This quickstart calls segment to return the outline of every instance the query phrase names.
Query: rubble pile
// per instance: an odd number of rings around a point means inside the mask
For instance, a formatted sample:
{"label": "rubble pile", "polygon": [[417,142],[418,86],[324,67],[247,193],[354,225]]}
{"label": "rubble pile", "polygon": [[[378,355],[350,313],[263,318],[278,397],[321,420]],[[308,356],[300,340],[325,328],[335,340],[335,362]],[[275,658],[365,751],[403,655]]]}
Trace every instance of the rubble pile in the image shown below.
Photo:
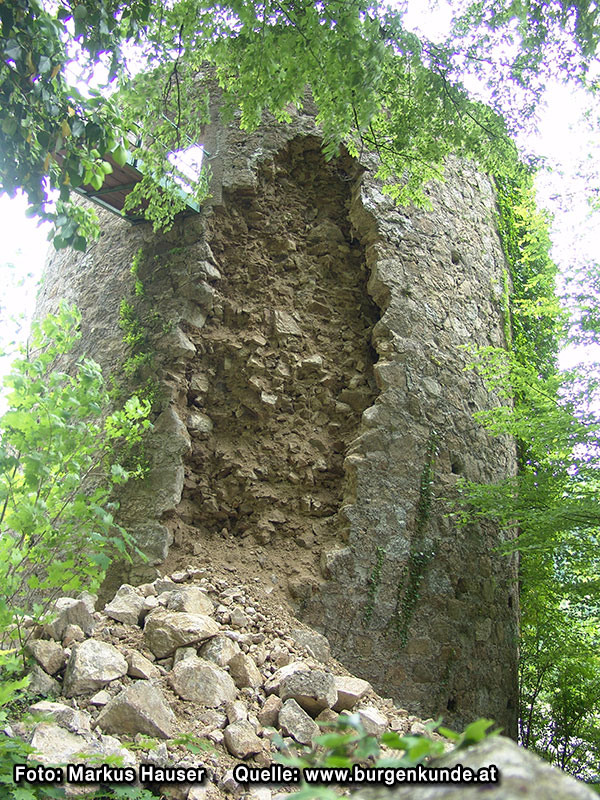
{"label": "rubble pile", "polygon": [[[326,637],[299,624],[286,608],[279,608],[258,580],[253,584],[237,585],[228,577],[211,574],[208,569],[189,568],[138,587],[123,584],[102,611],[96,611],[96,597],[87,593],[57,600],[53,620],[35,632],[27,647],[31,660],[29,695],[44,697],[30,706],[34,721],[13,721],[4,732],[28,740],[37,752],[31,758],[46,765],[95,764],[118,757],[119,769],[154,765],[152,789],[169,800],[198,800],[248,792],[266,800],[283,787],[245,786],[233,779],[233,768],[242,761],[259,768],[269,766],[279,748],[309,744],[320,731],[317,722],[336,719],[339,712],[358,713],[366,731],[377,736],[389,728],[402,732],[424,733],[423,722],[375,694],[368,682],[352,676],[331,657]],[[169,784],[169,769],[179,769],[180,776],[201,767],[202,782]],[[64,782],[68,797],[84,796],[99,786]],[[105,770],[75,774],[109,779],[118,773]]]}

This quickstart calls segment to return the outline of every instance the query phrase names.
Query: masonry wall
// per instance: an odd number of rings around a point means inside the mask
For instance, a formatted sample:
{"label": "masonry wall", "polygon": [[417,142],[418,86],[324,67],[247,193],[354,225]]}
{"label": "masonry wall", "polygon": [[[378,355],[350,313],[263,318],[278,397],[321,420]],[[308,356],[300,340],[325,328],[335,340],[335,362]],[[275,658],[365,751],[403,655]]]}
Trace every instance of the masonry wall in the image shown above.
{"label": "masonry wall", "polygon": [[[216,108],[207,136],[213,170],[212,198],[201,213],[179,220],[168,235],[153,234],[147,225],[133,227],[103,212],[103,237],[86,255],[58,254],[49,259],[38,313],[52,309],[61,295],[75,300],[85,314],[82,347],[118,378],[129,355],[118,324],[121,299],[128,298],[146,329],[151,355],[125,383],[128,387],[154,384],[154,430],[148,445],[151,472],[145,481],[129,487],[121,500],[122,517],[150,558],[129,571],[129,581],[143,581],[157,568],[216,561],[294,606],[296,613],[328,636],[337,657],[404,707],[460,725],[479,716],[491,717],[515,734],[517,607],[515,561],[499,554],[500,532],[484,525],[458,529],[448,512],[458,476],[492,481],[515,471],[515,453],[511,441],[489,437],[473,419],[473,413],[495,402],[467,364],[466,344],[503,345],[502,296],[504,261],[495,223],[495,200],[490,182],[466,165],[450,164],[446,182],[431,187],[431,210],[396,209],[373,177],[376,164],[367,159],[361,165],[346,155],[327,163],[324,159],[309,107],[287,126],[269,122],[252,135],[220,125]],[[135,297],[130,266],[139,249],[143,297]],[[112,580],[122,580],[125,567],[118,566]]]}

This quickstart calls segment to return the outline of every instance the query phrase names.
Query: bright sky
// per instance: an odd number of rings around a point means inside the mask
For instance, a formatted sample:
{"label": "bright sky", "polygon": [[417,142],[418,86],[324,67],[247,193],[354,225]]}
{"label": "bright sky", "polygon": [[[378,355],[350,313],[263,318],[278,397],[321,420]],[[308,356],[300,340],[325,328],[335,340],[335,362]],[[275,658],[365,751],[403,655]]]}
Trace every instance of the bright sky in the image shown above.
{"label": "bright sky", "polygon": [[[539,204],[554,214],[552,233],[554,244],[553,256],[562,269],[569,269],[576,263],[600,261],[600,211],[591,218],[585,196],[585,189],[592,176],[596,178],[596,186],[600,185],[600,125],[597,114],[593,124],[582,119],[590,101],[571,87],[555,85],[548,87],[546,107],[542,110],[538,134],[521,143],[528,150],[548,159],[554,171],[540,174],[538,181]],[[0,279],[3,289],[0,301],[0,342],[3,346],[26,328],[8,322],[11,316],[31,313],[34,293],[33,285],[40,275],[47,249],[47,227],[38,228],[36,221],[25,218],[25,205],[22,198],[10,199],[3,195],[0,199]],[[424,0],[414,0],[409,5],[408,21],[416,30],[420,29],[431,39],[441,37],[449,25],[450,15],[448,4],[437,3],[435,13],[424,11]],[[0,375],[7,365],[0,358]],[[17,279],[25,279],[22,287],[15,286]]]}
{"label": "bright sky", "polygon": [[[23,197],[9,198],[4,194],[0,199],[0,285],[2,289],[0,293],[0,353],[4,350],[10,351],[15,336],[21,341],[27,336],[28,322],[27,317],[31,315],[35,298],[35,286],[40,276],[48,246],[47,237],[49,225],[38,227],[37,222],[25,216],[26,204]],[[0,355],[0,375],[4,374],[7,360]]]}
{"label": "bright sky", "polygon": [[[542,158],[548,168],[539,172],[536,181],[538,205],[550,213],[551,219],[552,257],[562,272],[566,273],[586,264],[600,263],[600,209],[592,213],[587,199],[591,187],[600,192],[600,117],[592,99],[584,92],[554,81],[546,86],[545,102],[539,110],[539,120],[536,133],[525,132],[517,142],[522,151]],[[443,40],[450,29],[454,0],[407,0],[409,9],[404,22],[415,31],[433,41]],[[559,353],[559,365],[564,368],[595,360],[600,361],[600,346],[594,348],[570,347]],[[478,87],[467,84],[468,89],[477,91]],[[479,93],[485,98],[485,89]]]}

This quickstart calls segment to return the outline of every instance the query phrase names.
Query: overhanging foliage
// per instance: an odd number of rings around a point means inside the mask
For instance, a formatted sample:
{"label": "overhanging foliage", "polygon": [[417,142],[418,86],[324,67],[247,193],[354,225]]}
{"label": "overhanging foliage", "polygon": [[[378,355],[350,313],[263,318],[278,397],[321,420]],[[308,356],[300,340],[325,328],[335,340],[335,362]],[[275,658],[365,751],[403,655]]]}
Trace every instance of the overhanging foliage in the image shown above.
{"label": "overhanging foliage", "polygon": [[[535,5],[488,0],[471,6],[454,31],[453,40],[443,46],[421,41],[404,27],[400,10],[382,3],[362,0],[329,0],[318,3],[235,0],[218,4],[195,0],[156,5],[145,0],[114,0],[110,3],[62,1],[53,6],[38,0],[3,0],[0,4],[0,189],[12,195],[20,187],[27,195],[32,213],[55,222],[55,246],[71,245],[81,250],[98,231],[92,214],[71,204],[71,189],[88,183],[98,190],[111,166],[103,157],[108,152],[120,163],[125,159],[130,122],[141,122],[153,135],[145,141],[150,178],[139,192],[153,207],[151,215],[156,225],[168,224],[172,216],[166,211],[173,198],[157,191],[157,182],[170,168],[164,153],[179,149],[186,135],[199,142],[206,117],[206,102],[198,98],[197,75],[208,65],[215,69],[226,107],[240,113],[241,127],[256,127],[265,109],[285,120],[291,106],[301,104],[306,85],[310,86],[318,108],[327,155],[334,155],[342,143],[355,155],[365,148],[379,153],[381,174],[399,202],[422,199],[422,183],[441,174],[445,157],[452,152],[476,158],[483,167],[500,175],[513,172],[516,157],[503,121],[490,107],[470,100],[461,83],[460,53],[465,64],[477,63],[477,47],[517,19],[521,30],[537,20],[536,37],[522,37],[521,49],[532,57],[526,69],[513,68],[510,78],[523,84],[549,59],[556,32],[570,30],[570,14],[554,12],[554,4],[542,4],[554,23],[546,30]],[[596,13],[579,3],[573,45],[584,63],[591,57]],[[83,81],[91,77],[101,64],[108,82],[122,92],[121,97],[93,90],[78,91],[73,73],[79,72]],[[136,62],[152,72],[148,79],[138,77],[130,90],[130,76]],[[49,200],[53,189],[61,196],[55,208]],[[197,200],[206,187],[198,186]]]}

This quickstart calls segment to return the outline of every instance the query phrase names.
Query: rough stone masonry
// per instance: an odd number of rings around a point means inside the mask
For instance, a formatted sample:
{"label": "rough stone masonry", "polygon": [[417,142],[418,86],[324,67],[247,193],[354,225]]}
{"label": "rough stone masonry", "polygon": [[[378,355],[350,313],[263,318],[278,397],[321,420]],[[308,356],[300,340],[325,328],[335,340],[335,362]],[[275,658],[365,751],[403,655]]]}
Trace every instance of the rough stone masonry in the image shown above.
{"label": "rough stone masonry", "polygon": [[[75,301],[83,313],[82,349],[118,378],[130,354],[118,322],[122,299],[132,302],[151,342],[149,357],[133,377],[133,389],[154,381],[154,429],[147,446],[151,472],[145,480],[129,487],[121,499],[121,517],[150,559],[133,570],[115,569],[106,597],[124,580],[138,584],[184,564],[222,563],[235,574],[257,577],[274,596],[290,601],[297,615],[328,637],[334,654],[354,672],[413,712],[436,716],[457,727],[480,716],[493,717],[510,736],[516,733],[517,594],[515,558],[499,554],[503,533],[485,523],[458,528],[448,513],[458,477],[491,481],[515,472],[515,450],[510,440],[490,437],[472,416],[497,402],[468,365],[468,345],[504,345],[503,292],[505,264],[497,229],[494,191],[489,180],[465,164],[449,163],[445,182],[430,186],[431,209],[396,208],[375,179],[375,158],[325,160],[309,102],[287,125],[269,119],[252,134],[221,124],[216,104],[206,138],[212,172],[212,195],[200,214],[181,218],[169,234],[153,234],[147,225],[133,227],[103,211],[101,240],[84,255],[66,252],[50,256],[37,313],[53,310],[61,297]],[[137,279],[144,285],[143,297],[134,296],[131,264],[141,247]]]}

